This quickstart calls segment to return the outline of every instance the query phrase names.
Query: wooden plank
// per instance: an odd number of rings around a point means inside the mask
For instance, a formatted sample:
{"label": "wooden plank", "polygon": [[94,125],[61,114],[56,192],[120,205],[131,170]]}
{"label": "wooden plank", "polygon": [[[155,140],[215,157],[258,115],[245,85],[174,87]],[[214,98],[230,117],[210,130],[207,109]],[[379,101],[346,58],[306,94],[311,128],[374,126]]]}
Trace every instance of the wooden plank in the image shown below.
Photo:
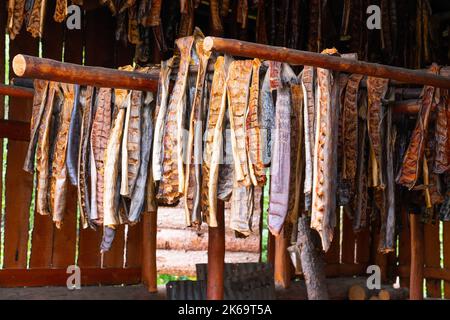
{"label": "wooden plank", "polygon": [[[23,162],[27,153],[28,143],[21,141],[8,140],[8,148],[5,191],[5,209],[4,242],[4,268],[26,268],[27,264],[27,255],[28,239],[30,204],[32,194],[33,182],[33,176],[22,169]],[[38,52],[38,41],[34,39],[26,32],[22,30],[15,40],[10,42],[10,49],[9,56],[12,57],[20,53],[36,55]],[[31,113],[32,100],[10,98],[9,119],[20,121],[30,121]],[[12,77],[12,70],[10,67],[10,77]]]}
{"label": "wooden plank", "polygon": [[[402,207],[401,212],[401,228],[399,238],[399,249],[398,258],[400,267],[405,266],[409,266],[410,264],[411,251],[410,250],[410,238],[409,221],[406,207]],[[400,275],[400,285],[403,287],[409,287],[409,274]]]}
{"label": "wooden plank", "polygon": [[424,241],[423,224],[421,221],[421,216],[418,214],[410,214],[410,221],[411,243],[411,253],[410,276],[410,300],[423,300],[424,261]]}
{"label": "wooden plank", "polygon": [[340,232],[340,210],[339,206],[336,210],[336,226],[334,230],[334,233],[333,240],[328,251],[326,252],[325,256],[325,260],[327,264],[339,264],[340,262],[341,237]]}
{"label": "wooden plank", "polygon": [[[53,250],[52,267],[65,267],[74,264],[75,260],[77,241],[77,188],[73,186],[68,187],[66,201],[66,208],[64,216],[63,227],[59,230],[54,228]],[[66,28],[63,28],[64,46],[64,56],[62,57],[65,62],[82,64],[83,56],[83,35],[81,30],[70,30]]]}
{"label": "wooden plank", "polygon": [[[114,32],[110,32],[114,30],[114,19],[106,7],[100,8],[86,12],[85,21],[86,21],[85,30],[82,31],[85,38],[85,65],[108,67],[114,67],[114,56],[113,52],[114,44]],[[79,248],[78,265],[85,267],[96,267],[100,266],[100,246],[102,235],[101,229],[97,231],[90,229],[83,229],[80,225],[79,240]]]}
{"label": "wooden plank", "polygon": [[109,251],[105,252],[103,258],[103,263],[102,267],[107,268],[112,268],[117,267],[115,268],[123,267],[124,261],[125,239],[125,229],[123,224],[117,227],[113,243]]}
{"label": "wooden plank", "polygon": [[143,246],[142,239],[142,222],[140,222],[133,226],[128,226],[128,229],[126,245],[126,258],[125,265],[127,268],[134,267],[140,267],[142,264],[142,244]]}
{"label": "wooden plank", "polygon": [[363,264],[368,264],[370,257],[371,240],[369,227],[365,227],[360,231],[356,234],[356,257],[355,259],[356,263]]}
{"label": "wooden plank", "polygon": [[355,235],[353,231],[352,222],[348,216],[344,211],[343,216],[343,221],[342,226],[343,224],[342,241],[342,249],[341,262],[346,264],[350,264],[354,263],[355,259]]}
{"label": "wooden plank", "polygon": [[[423,273],[425,278],[430,279],[439,280],[443,280],[447,282],[450,282],[450,269],[448,268],[432,267],[425,267]],[[401,266],[403,267],[398,267],[396,271],[399,275],[400,276],[405,277],[409,275],[410,273],[410,266]]]}
{"label": "wooden plank", "polygon": [[155,292],[158,290],[157,285],[157,272],[156,249],[156,241],[157,219],[157,212],[148,212],[143,214],[142,221],[141,233],[142,249],[142,262],[141,260],[142,267],[142,282],[146,287],[149,292]]}
{"label": "wooden plank", "polygon": [[289,239],[285,234],[284,227],[279,235],[275,237],[275,250],[274,273],[274,279],[276,287],[288,288],[291,282],[290,265],[291,264],[287,249]]}
{"label": "wooden plank", "polygon": [[[443,251],[444,259],[444,268],[449,269],[450,269],[450,222],[443,222],[443,243],[444,247]],[[450,299],[450,279],[447,279],[444,283],[444,298],[449,299]]]}
{"label": "wooden plank", "polygon": [[[440,250],[439,229],[440,223],[438,220],[435,224],[427,223],[424,227],[424,259],[425,267],[440,267]],[[436,298],[441,298],[441,281],[432,279],[427,279],[426,281],[427,297]]]}
{"label": "wooden plank", "polygon": [[20,141],[29,141],[30,137],[30,126],[29,122],[9,120],[0,119],[0,138],[7,138],[11,140]]}
{"label": "wooden plank", "polygon": [[[27,287],[50,286],[66,286],[67,278],[71,275],[66,272],[66,268],[56,269],[42,268],[44,269],[8,269],[0,270],[0,287]],[[81,285],[108,285],[131,284],[135,284],[140,282],[140,268],[130,268],[126,269],[120,268],[107,269],[95,268],[80,268],[81,278]]]}
{"label": "wooden plank", "polygon": [[374,227],[371,233],[372,233],[372,238],[373,240],[371,244],[371,256],[370,263],[376,265],[380,267],[381,275],[381,279],[382,283],[386,283],[388,278],[387,271],[388,273],[388,262],[387,255],[379,252],[378,250],[380,238],[379,229],[377,226],[375,229]]}

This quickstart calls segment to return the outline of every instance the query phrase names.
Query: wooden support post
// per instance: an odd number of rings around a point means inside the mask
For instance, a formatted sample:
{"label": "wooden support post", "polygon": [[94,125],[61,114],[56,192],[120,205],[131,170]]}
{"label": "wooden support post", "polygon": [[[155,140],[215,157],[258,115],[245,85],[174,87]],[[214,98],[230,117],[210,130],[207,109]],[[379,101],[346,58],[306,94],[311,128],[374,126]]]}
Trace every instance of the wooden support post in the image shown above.
{"label": "wooden support post", "polygon": [[157,273],[156,256],[157,228],[157,211],[153,212],[148,212],[143,214],[142,221],[142,266],[142,281],[147,288],[149,292],[157,292]]}
{"label": "wooden support post", "polygon": [[89,85],[99,87],[103,87],[120,88],[133,90],[152,91],[156,91],[159,75],[159,71],[148,73],[143,73],[127,71],[123,71],[100,67],[85,66],[69,63],[65,63],[54,60],[19,54],[14,57],[13,62],[13,69],[15,74],[20,77],[24,77],[68,83],[73,83],[83,85]]}
{"label": "wooden support post", "polygon": [[225,234],[224,211],[224,202],[218,199],[217,204],[217,218],[218,226],[214,228],[210,227],[208,229],[208,244],[207,289],[207,300],[224,300],[224,270],[225,248]]}
{"label": "wooden support post", "polygon": [[288,245],[288,241],[284,228],[283,228],[279,235],[275,237],[275,243],[274,247],[275,252],[274,257],[274,279],[276,287],[280,287],[285,289],[289,287],[291,280],[290,273],[291,275],[290,266],[290,258],[287,249]]}
{"label": "wooden support post", "polygon": [[420,215],[416,214],[410,214],[411,243],[411,256],[410,279],[410,300],[423,300],[424,261],[424,236],[423,225],[420,220]]}
{"label": "wooden support post", "polygon": [[206,37],[204,41],[204,46],[205,50],[211,50],[236,56],[255,58],[284,62],[293,65],[305,65],[340,71],[396,80],[405,83],[409,83],[425,85],[429,85],[446,89],[450,89],[450,78],[445,77],[432,74],[426,71],[402,68],[337,57],[318,53],[297,50],[254,43],[236,40],[213,37]]}

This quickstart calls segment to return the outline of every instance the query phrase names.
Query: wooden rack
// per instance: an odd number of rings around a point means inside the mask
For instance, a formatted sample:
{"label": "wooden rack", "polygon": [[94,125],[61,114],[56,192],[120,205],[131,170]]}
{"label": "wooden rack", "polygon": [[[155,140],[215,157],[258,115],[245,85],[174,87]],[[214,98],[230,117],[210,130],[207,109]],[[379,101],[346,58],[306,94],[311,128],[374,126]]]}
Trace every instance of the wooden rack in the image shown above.
{"label": "wooden rack", "polygon": [[[442,76],[434,75],[422,70],[414,70],[358,61],[320,54],[235,40],[212,37],[207,37],[204,41],[204,49],[237,56],[286,62],[295,65],[307,65],[346,72],[391,79],[404,83],[426,85],[450,89],[450,79]],[[109,87],[148,91],[156,91],[158,82],[158,70],[142,73],[95,67],[84,66],[24,55],[17,55],[13,61],[13,70],[17,76],[101,87]],[[207,299],[223,299],[224,294],[223,280],[224,258],[224,205],[219,200],[218,207],[219,228],[210,228],[208,251],[208,274]],[[143,214],[143,251],[142,278],[151,292],[156,290],[156,212],[149,215]],[[411,100],[398,106],[399,112],[406,113],[417,113],[418,109],[417,100]]]}
{"label": "wooden rack", "polygon": [[212,50],[221,53],[251,58],[256,58],[284,62],[294,65],[305,65],[345,72],[390,79],[399,81],[405,83],[427,85],[446,89],[450,89],[450,78],[432,74],[421,70],[414,70],[348,59],[316,53],[254,43],[231,39],[227,39],[215,37],[206,37],[204,41],[204,49],[209,51]]}

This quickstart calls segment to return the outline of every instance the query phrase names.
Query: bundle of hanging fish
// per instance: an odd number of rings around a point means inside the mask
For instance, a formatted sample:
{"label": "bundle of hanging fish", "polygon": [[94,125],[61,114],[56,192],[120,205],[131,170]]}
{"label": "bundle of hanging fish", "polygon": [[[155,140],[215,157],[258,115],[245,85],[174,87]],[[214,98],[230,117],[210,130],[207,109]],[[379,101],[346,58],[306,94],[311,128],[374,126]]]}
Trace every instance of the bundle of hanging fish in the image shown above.
{"label": "bundle of hanging fish", "polygon": [[[36,170],[37,181],[36,202],[36,209],[39,214],[51,216],[57,228],[62,228],[65,215],[77,213],[66,211],[66,196],[69,183],[78,187],[78,202],[83,229],[90,227],[94,229],[104,226],[104,237],[101,250],[108,251],[114,237],[114,229],[121,224],[134,224],[138,222],[145,205],[152,206],[153,192],[151,177],[149,171],[153,129],[153,94],[139,91],[129,91],[121,89],[98,88],[35,80],[35,94],[33,102],[31,125],[31,138],[24,166],[25,171],[32,173]],[[132,67],[128,66],[120,69],[131,71]],[[141,73],[148,69],[140,69]]]}

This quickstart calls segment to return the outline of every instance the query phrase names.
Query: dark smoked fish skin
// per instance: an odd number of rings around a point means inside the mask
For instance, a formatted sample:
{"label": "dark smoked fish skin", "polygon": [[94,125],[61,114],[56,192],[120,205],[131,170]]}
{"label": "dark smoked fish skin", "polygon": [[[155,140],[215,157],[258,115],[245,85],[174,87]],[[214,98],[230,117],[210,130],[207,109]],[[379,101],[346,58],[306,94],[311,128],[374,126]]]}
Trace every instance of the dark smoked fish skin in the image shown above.
{"label": "dark smoked fish skin", "polygon": [[69,128],[68,139],[71,143],[68,144],[67,149],[67,156],[66,163],[69,180],[71,184],[75,186],[78,185],[78,160],[80,143],[81,125],[82,118],[81,117],[80,94],[80,86],[75,84],[74,104],[71,117]]}
{"label": "dark smoked fish skin", "polygon": [[[411,190],[416,184],[419,174],[423,158],[426,137],[429,124],[431,109],[435,99],[435,88],[430,86],[425,86],[421,95],[420,108],[415,128],[411,137],[409,145],[405,155],[403,161],[399,174],[397,175],[396,182],[410,189]],[[430,71],[438,74],[439,70],[436,65],[433,65]]]}
{"label": "dark smoked fish skin", "polygon": [[55,97],[57,88],[57,84],[53,82],[50,82],[44,111],[39,129],[38,138],[38,142],[36,156],[37,183],[36,204],[36,211],[42,215],[49,215],[50,211],[48,195],[48,186],[50,170],[50,135],[52,115],[55,102]]}
{"label": "dark smoked fish skin", "polygon": [[94,196],[95,192],[95,200],[93,196],[91,200],[96,201],[96,209],[97,217],[93,222],[98,225],[102,225],[104,213],[103,206],[104,178],[105,170],[104,166],[105,152],[111,128],[112,104],[112,90],[109,88],[99,88],[96,100],[96,110],[92,125],[91,136],[91,144],[93,156],[93,164],[96,170],[96,180],[91,191]]}
{"label": "dark smoked fish skin", "polygon": [[93,101],[94,97],[94,88],[88,85],[81,94],[82,98],[81,102],[83,111],[82,112],[82,116],[81,131],[79,152],[78,167],[78,200],[80,208],[80,215],[83,228],[87,228],[89,226],[90,208],[88,180],[90,171],[89,166],[90,145],[89,140],[91,128],[94,105]]}
{"label": "dark smoked fish skin", "polygon": [[49,84],[47,81],[39,80],[34,80],[34,89],[35,91],[33,100],[32,115],[30,126],[30,142],[28,148],[27,154],[24,163],[23,170],[24,170],[30,173],[34,173],[34,164],[37,142],[38,144],[38,134],[41,123],[42,118],[45,108],[47,93]]}

